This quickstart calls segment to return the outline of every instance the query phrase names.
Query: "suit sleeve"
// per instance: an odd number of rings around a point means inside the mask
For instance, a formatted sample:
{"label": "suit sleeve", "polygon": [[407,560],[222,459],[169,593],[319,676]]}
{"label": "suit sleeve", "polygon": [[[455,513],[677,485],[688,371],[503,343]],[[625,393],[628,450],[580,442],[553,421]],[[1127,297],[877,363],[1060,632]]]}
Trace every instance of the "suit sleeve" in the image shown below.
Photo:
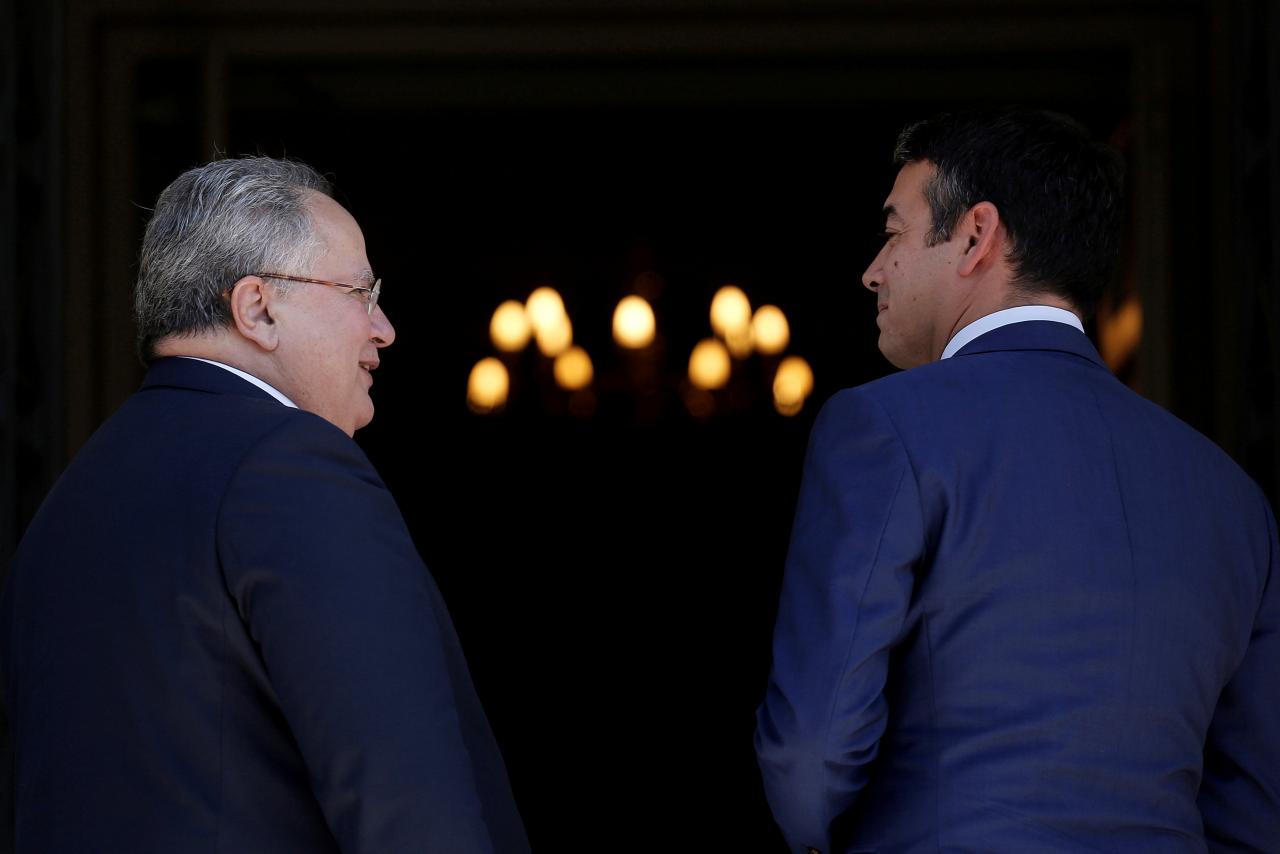
{"label": "suit sleeve", "polygon": [[1219,699],[1206,741],[1203,775],[1198,800],[1210,852],[1272,852],[1280,850],[1280,575],[1277,568],[1280,561],[1275,519],[1264,499],[1260,499],[1269,538],[1269,559],[1260,604],[1244,658]]}
{"label": "suit sleeve", "polygon": [[395,502],[357,445],[331,425],[308,415],[290,419],[254,447],[231,480],[219,514],[218,546],[226,584],[260,653],[282,710],[307,765],[317,800],[343,852],[499,852],[528,850],[503,765],[475,693],[449,615],[412,542]]}
{"label": "suit sleeve", "polygon": [[887,708],[883,693],[888,673],[890,651],[902,632],[913,586],[913,569],[923,556],[924,538],[920,499],[908,457],[888,416],[861,389],[836,395],[823,409],[812,432],[785,571],[774,638],[772,670],[765,699],[757,713],[756,749],[768,801],[791,851],[831,851],[832,823],[853,804],[868,778],[868,770],[886,726]]}

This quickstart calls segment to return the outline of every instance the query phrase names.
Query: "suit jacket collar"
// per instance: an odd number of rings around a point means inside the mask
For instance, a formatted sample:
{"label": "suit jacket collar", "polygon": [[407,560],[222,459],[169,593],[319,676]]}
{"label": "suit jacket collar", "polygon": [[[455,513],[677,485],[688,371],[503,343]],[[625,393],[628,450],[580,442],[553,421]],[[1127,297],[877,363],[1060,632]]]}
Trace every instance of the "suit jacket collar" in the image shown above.
{"label": "suit jacket collar", "polygon": [[1025,321],[1005,325],[982,335],[967,344],[957,352],[953,358],[993,352],[1039,350],[1059,351],[1081,357],[1104,369],[1109,370],[1089,338],[1070,325],[1051,321]]}
{"label": "suit jacket collar", "polygon": [[236,375],[220,367],[193,359],[178,357],[167,357],[152,362],[141,386],[143,390],[160,387],[179,388],[221,394],[232,394],[269,400],[279,403],[269,393]]}

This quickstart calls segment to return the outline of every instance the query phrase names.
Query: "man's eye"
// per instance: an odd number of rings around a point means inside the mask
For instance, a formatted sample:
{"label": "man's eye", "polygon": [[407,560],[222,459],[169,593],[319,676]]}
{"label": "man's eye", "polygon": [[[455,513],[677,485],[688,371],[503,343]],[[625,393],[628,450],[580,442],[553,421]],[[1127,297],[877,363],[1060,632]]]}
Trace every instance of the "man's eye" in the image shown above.
{"label": "man's eye", "polygon": [[886,231],[879,231],[874,234],[883,244],[893,237],[897,234]]}

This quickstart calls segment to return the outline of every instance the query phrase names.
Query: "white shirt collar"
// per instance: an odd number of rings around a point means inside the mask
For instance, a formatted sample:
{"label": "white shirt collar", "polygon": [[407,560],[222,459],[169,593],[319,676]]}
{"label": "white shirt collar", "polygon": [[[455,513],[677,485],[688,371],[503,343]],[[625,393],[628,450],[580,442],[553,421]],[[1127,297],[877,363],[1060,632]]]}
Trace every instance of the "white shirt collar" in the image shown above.
{"label": "white shirt collar", "polygon": [[975,320],[958,331],[950,340],[941,355],[941,359],[950,358],[966,345],[980,336],[1003,326],[1026,321],[1051,321],[1071,325],[1082,333],[1084,329],[1080,319],[1072,312],[1057,307],[1041,305],[1024,305],[997,311]]}
{"label": "white shirt collar", "polygon": [[240,377],[265,391],[284,405],[294,408],[298,408],[296,404],[283,394],[267,383],[243,371],[229,365],[213,360],[191,356],[179,356],[179,358],[185,358],[203,362],[222,368]]}

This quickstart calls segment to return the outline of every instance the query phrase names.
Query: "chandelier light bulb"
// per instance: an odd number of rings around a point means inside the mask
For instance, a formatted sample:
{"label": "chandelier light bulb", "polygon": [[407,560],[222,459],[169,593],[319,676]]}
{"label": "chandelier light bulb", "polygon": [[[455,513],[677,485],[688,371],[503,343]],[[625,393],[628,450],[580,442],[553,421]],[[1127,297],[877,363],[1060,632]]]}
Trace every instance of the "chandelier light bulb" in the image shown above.
{"label": "chandelier light bulb", "polygon": [[726,339],[739,337],[749,332],[751,323],[751,309],[749,300],[741,289],[732,285],[726,285],[718,290],[711,301],[710,320],[713,331]]}
{"label": "chandelier light bulb", "polygon": [[562,313],[557,320],[540,328],[535,324],[535,339],[541,353],[548,358],[555,358],[570,348],[573,342],[572,326],[568,316]]}
{"label": "chandelier light bulb", "polygon": [[563,300],[557,291],[550,287],[544,286],[534,290],[526,302],[526,310],[529,321],[536,333],[541,333],[548,329],[557,325],[563,319],[567,317]]}
{"label": "chandelier light bulb", "polygon": [[475,411],[481,413],[492,412],[505,404],[508,398],[510,381],[507,369],[497,358],[488,357],[479,361],[473,368],[469,376],[467,393],[468,405]]}
{"label": "chandelier light bulb", "polygon": [[698,343],[691,353],[688,370],[690,381],[696,386],[703,389],[712,390],[723,387],[729,379],[731,367],[730,355],[724,344],[712,337]]}
{"label": "chandelier light bulb", "polygon": [[613,335],[619,345],[631,349],[639,349],[647,346],[653,342],[656,330],[656,321],[652,307],[643,297],[632,295],[624,298],[618,303],[613,316]]}
{"label": "chandelier light bulb", "polygon": [[804,359],[798,356],[789,356],[780,363],[773,382],[773,394],[776,409],[783,415],[796,415],[801,409],[806,399],[813,389],[814,377],[811,367]]}
{"label": "chandelier light bulb", "polygon": [[574,391],[586,388],[593,380],[593,366],[589,356],[581,347],[573,346],[556,357],[553,368],[554,377],[558,385],[567,390]]}
{"label": "chandelier light bulb", "polygon": [[505,352],[515,352],[523,349],[529,342],[532,331],[524,304],[514,300],[504,301],[495,311],[490,322],[490,336],[495,347]]}
{"label": "chandelier light bulb", "polygon": [[785,315],[777,306],[763,305],[755,312],[751,324],[751,338],[756,349],[764,355],[775,355],[784,351],[790,342],[789,324]]}

